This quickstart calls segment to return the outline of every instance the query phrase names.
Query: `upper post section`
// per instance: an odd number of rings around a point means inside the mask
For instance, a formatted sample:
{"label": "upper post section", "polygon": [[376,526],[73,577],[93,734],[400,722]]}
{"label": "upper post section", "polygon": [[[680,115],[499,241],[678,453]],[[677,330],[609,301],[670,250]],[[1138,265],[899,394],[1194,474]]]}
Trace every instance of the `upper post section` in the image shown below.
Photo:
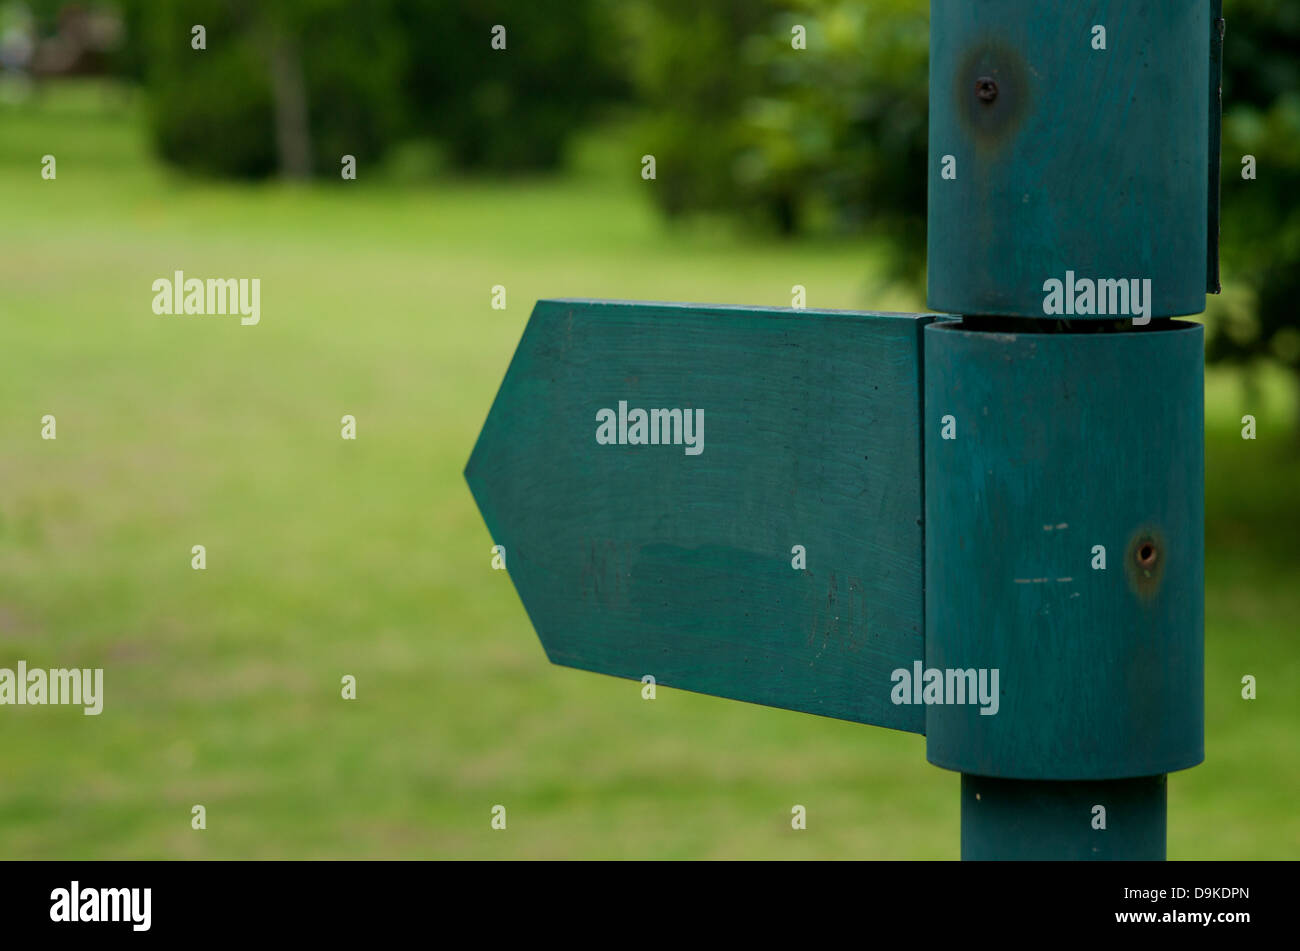
{"label": "upper post section", "polygon": [[951,313],[1077,320],[1165,317],[1203,312],[1207,285],[1217,285],[1217,186],[1217,101],[1206,95],[1211,83],[1212,38],[1218,29],[1212,0],[1097,0],[1088,4],[1038,0],[931,0],[930,131],[929,135],[928,306]]}

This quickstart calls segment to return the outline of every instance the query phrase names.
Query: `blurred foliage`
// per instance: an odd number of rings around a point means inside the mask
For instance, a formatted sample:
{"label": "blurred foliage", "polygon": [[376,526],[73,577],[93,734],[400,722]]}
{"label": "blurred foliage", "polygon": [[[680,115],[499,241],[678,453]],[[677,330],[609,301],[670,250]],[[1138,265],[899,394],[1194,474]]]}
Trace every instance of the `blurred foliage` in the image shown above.
{"label": "blurred foliage", "polygon": [[[924,263],[927,127],[928,4],[921,0],[774,0],[695,2],[691,0],[633,0],[625,5],[623,26],[631,41],[633,82],[650,115],[647,137],[658,157],[660,175],[654,197],[670,216],[693,210],[725,210],[784,233],[865,230],[889,237],[888,249],[907,275],[918,275]],[[1245,362],[1267,355],[1300,372],[1300,115],[1300,5],[1293,0],[1228,0],[1224,74],[1224,102],[1222,254],[1229,286],[1248,290],[1235,298],[1211,301],[1207,350],[1210,360]],[[1258,162],[1258,180],[1241,179],[1241,157],[1250,153]],[[793,26],[805,26],[807,50],[790,56]]]}
{"label": "blurred foliage", "polygon": [[[1253,291],[1253,307],[1216,307],[1208,326],[1207,357],[1212,360],[1243,363],[1264,355],[1300,373],[1300,176],[1300,5],[1293,0],[1230,0],[1225,9],[1224,122],[1222,212],[1222,252],[1232,280],[1245,282]],[[1256,158],[1256,180],[1242,178],[1242,159],[1249,154]]]}
{"label": "blurred foliage", "polygon": [[[161,157],[183,168],[218,175],[252,178],[268,176],[285,167],[277,121],[286,122],[283,88],[273,75],[277,62],[286,70],[289,89],[300,86],[306,118],[301,132],[310,163],[299,171],[337,171],[343,153],[365,160],[379,155],[401,130],[403,110],[399,95],[408,53],[406,35],[397,19],[393,0],[373,0],[363,7],[344,0],[296,0],[292,2],[263,3],[226,0],[130,0],[123,6],[134,51],[124,56],[124,68],[134,70],[145,83],[150,105],[150,129]],[[198,23],[206,29],[206,49],[191,47],[191,28]]]}
{"label": "blurred foliage", "polygon": [[[161,156],[182,168],[225,176],[259,178],[276,173],[337,175],[341,155],[352,154],[360,161],[380,158],[405,139],[432,135],[458,167],[506,170],[554,168],[560,161],[564,143],[604,100],[616,96],[621,88],[595,2],[591,0],[537,0],[526,5],[489,0],[430,3],[419,0],[276,0],[126,0],[123,7],[129,41],[119,58],[121,72],[143,80],[150,99],[151,130]],[[206,50],[191,49],[191,26],[206,27]],[[505,51],[490,47],[495,23],[507,26]],[[310,152],[310,163],[299,163],[285,153],[298,148]]]}
{"label": "blurred foliage", "polygon": [[759,90],[755,69],[745,61],[746,43],[768,27],[773,13],[772,0],[723,0],[707,4],[684,0],[631,0],[622,7],[621,27],[627,44],[629,68],[639,101],[645,106],[646,150],[655,156],[658,174],[653,196],[670,216],[697,209],[732,210],[745,195],[733,176],[733,166],[742,144],[737,120],[745,103]]}
{"label": "blurred foliage", "polygon": [[[426,0],[403,0],[399,7],[401,21],[415,42],[409,69],[404,73],[402,92],[409,102],[413,130],[430,134],[447,149],[450,160],[458,167],[508,171],[551,168],[560,164],[563,146],[575,130],[593,119],[600,105],[621,95],[624,87],[612,44],[606,6],[587,0],[461,0],[431,4]],[[504,51],[491,48],[493,26],[506,26]]]}
{"label": "blurred foliage", "polygon": [[[234,177],[320,174],[336,179],[341,155],[380,160],[402,144],[431,141],[456,168],[507,172],[556,167],[573,132],[601,118],[602,105],[632,99],[639,116],[641,150],[656,157],[656,187],[647,191],[669,217],[713,211],[782,235],[869,233],[881,239],[894,275],[919,288],[924,265],[927,142],[928,6],[926,0],[443,0],[277,0],[119,0],[128,42],[112,55],[117,71],[143,81],[149,94],[152,136],[162,157],[183,168]],[[1300,373],[1300,203],[1300,5],[1293,0],[1227,0],[1222,248],[1228,294],[1210,303],[1208,358],[1244,364],[1265,355]],[[48,35],[70,6],[60,0],[25,0]],[[195,22],[207,27],[207,50],[191,50],[190,29]],[[1255,156],[1258,179],[1241,178],[1243,155]],[[506,26],[506,50],[491,48],[494,25]]]}
{"label": "blurred foliage", "polygon": [[[703,5],[687,0],[644,0],[625,4],[623,25],[632,46],[633,82],[651,117],[647,134],[661,171],[655,196],[669,215],[696,209],[727,209],[786,235],[809,230],[840,232],[882,227],[897,237],[898,262],[919,273],[924,256],[927,126],[928,9],[916,0],[882,0],[869,4],[848,0],[723,0]],[[796,41],[807,47],[791,56]]]}

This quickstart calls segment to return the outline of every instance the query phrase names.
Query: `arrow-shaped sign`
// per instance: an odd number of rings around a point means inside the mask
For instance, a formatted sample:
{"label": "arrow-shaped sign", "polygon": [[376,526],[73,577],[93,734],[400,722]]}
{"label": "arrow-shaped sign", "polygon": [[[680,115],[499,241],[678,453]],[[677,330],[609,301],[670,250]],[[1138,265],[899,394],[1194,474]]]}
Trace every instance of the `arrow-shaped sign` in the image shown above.
{"label": "arrow-shaped sign", "polygon": [[924,658],[921,403],[921,330],[934,316],[553,299],[537,303],[467,467],[466,479],[550,660],[559,664],[726,697],[915,732],[924,730],[924,707],[890,702],[891,673]]}

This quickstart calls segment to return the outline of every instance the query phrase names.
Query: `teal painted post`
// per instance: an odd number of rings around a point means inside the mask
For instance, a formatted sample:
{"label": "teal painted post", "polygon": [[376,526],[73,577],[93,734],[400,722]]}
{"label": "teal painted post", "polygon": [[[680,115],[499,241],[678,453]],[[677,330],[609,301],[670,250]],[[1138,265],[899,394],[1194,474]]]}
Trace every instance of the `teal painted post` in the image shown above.
{"label": "teal painted post", "polygon": [[[1166,859],[1166,776],[1103,781],[1023,781],[964,775],[961,779],[961,855],[964,860],[1162,860]],[[1107,809],[1105,830],[1088,828],[1081,828],[1080,817],[1094,817],[1098,804]]]}
{"label": "teal painted post", "polygon": [[[926,667],[1000,670],[1000,708],[993,716],[979,706],[937,705],[926,708],[927,757],[962,774],[963,858],[1165,858],[1165,774],[1203,759],[1203,336],[1201,328],[1162,318],[1204,311],[1206,291],[1218,291],[1218,75],[1223,27],[1218,0],[1103,0],[1085,5],[1022,0],[931,0],[928,304],[966,318],[926,329]],[[956,432],[941,436],[940,418],[952,418]]]}
{"label": "teal painted post", "polygon": [[1207,91],[1211,86],[1211,0],[1097,0],[1088,4],[1035,0],[931,0],[931,35],[928,238],[928,306],[952,313],[1043,317],[1043,281],[1073,272],[1080,278],[1143,278],[1152,281],[1151,317],[1197,314],[1205,310],[1210,211],[1209,168],[1217,166],[1217,148],[1211,159]]}
{"label": "teal painted post", "polygon": [[[1026,322],[1003,331],[966,329],[954,322],[933,323],[925,330],[926,484],[926,668],[996,672],[997,705],[941,704],[926,706],[927,759],[963,774],[962,853],[964,858],[1164,858],[1164,774],[1203,760],[1203,328],[1170,320],[1133,332],[1060,333]],[[944,417],[951,417],[950,439],[936,434]]]}

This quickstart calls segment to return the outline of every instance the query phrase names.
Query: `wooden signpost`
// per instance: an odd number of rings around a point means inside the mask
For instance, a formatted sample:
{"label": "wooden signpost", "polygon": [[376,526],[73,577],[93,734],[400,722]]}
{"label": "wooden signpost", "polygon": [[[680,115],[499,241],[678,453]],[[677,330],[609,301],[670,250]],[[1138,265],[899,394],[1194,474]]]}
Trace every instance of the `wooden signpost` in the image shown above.
{"label": "wooden signpost", "polygon": [[1203,309],[1206,290],[1217,290],[1218,59],[1223,20],[1210,0],[1102,2],[1085,9],[1025,0],[932,0],[929,303],[958,317],[581,300],[538,302],[469,462],[465,477],[552,662],[746,701],[925,734],[929,761],[962,773],[963,858],[1164,858],[1166,775],[1203,759],[1203,404],[1201,327],[1168,318]]}

